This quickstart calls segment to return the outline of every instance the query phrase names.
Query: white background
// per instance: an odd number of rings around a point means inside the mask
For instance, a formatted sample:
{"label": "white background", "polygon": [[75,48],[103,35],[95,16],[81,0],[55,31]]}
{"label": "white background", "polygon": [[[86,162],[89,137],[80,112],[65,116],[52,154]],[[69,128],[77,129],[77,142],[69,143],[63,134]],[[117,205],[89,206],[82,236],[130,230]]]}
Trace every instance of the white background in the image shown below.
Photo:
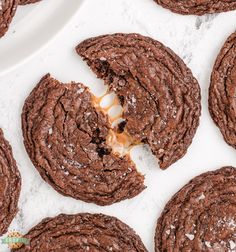
{"label": "white background", "polygon": [[[212,121],[207,108],[208,89],[211,70],[219,50],[230,33],[236,29],[236,11],[213,15],[206,15],[201,17],[191,16],[182,16],[171,12],[160,7],[152,0],[86,0],[74,19],[43,51],[26,63],[10,73],[0,77],[0,125],[3,129],[6,137],[11,143],[22,177],[23,182],[19,205],[19,211],[9,230],[15,229],[21,232],[25,233],[43,218],[56,215],[60,213],[76,213],[80,212],[103,213],[116,216],[129,225],[140,235],[149,252],[155,251],[153,241],[156,221],[164,206],[173,194],[192,178],[202,172],[219,168],[226,165],[236,165],[236,151],[225,143],[219,131]],[[101,81],[97,80],[87,67],[75,53],[74,48],[79,42],[88,37],[115,32],[137,32],[151,37],[160,41],[174,50],[185,62],[189,66],[200,83],[202,95],[202,114],[199,128],[192,144],[186,156],[165,171],[160,170],[154,157],[146,150],[136,150],[131,154],[137,163],[137,167],[146,175],[146,181],[147,189],[137,197],[106,207],[102,207],[65,197],[59,194],[43,181],[31,163],[23,146],[22,140],[20,117],[22,106],[26,97],[42,76],[49,72],[60,81],[68,82],[72,80],[86,84],[94,90],[96,85],[102,85]],[[6,246],[0,244],[0,252],[8,251]],[[30,8],[34,8],[33,4]]]}

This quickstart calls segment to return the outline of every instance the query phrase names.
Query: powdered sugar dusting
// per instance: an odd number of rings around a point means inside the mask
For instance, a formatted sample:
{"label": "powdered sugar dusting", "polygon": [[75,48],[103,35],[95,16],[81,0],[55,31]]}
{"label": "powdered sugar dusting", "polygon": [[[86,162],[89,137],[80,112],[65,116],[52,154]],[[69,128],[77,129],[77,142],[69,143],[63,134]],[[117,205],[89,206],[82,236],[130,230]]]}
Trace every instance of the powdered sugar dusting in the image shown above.
{"label": "powdered sugar dusting", "polygon": [[229,219],[227,223],[228,223],[229,228],[234,229],[236,229],[236,224],[235,220],[231,219]]}
{"label": "powdered sugar dusting", "polygon": [[193,234],[185,234],[185,235],[188,239],[192,241],[195,237]]}
{"label": "powdered sugar dusting", "polygon": [[234,241],[230,240],[229,243],[231,251],[232,250],[236,248],[236,243]]}
{"label": "powdered sugar dusting", "polygon": [[205,241],[205,243],[206,247],[211,248],[211,243],[209,241]]}
{"label": "powdered sugar dusting", "polygon": [[128,102],[129,105],[135,107],[136,107],[136,104],[137,100],[134,96],[133,94]]}
{"label": "powdered sugar dusting", "polygon": [[203,193],[197,198],[200,200],[204,200],[205,199],[205,195]]}
{"label": "powdered sugar dusting", "polygon": [[50,136],[53,132],[52,128],[51,127],[48,131],[48,133]]}
{"label": "powdered sugar dusting", "polygon": [[168,234],[170,234],[170,230],[166,230],[166,234],[170,235]]}
{"label": "powdered sugar dusting", "polygon": [[81,87],[77,90],[77,94],[79,94],[83,93],[85,89],[82,87]]}
{"label": "powdered sugar dusting", "polygon": [[218,227],[222,226],[220,227],[225,227],[231,229],[231,230],[235,230],[236,228],[236,223],[234,219],[225,217],[222,219],[218,220],[217,225]]}
{"label": "powdered sugar dusting", "polygon": [[107,59],[104,57],[100,57],[101,62],[102,61],[106,61]]}
{"label": "powdered sugar dusting", "polygon": [[136,99],[133,95],[131,99],[132,103],[135,103],[136,101]]}
{"label": "powdered sugar dusting", "polygon": [[74,166],[76,166],[78,168],[82,168],[82,165],[78,162],[74,160],[64,160],[64,163]]}

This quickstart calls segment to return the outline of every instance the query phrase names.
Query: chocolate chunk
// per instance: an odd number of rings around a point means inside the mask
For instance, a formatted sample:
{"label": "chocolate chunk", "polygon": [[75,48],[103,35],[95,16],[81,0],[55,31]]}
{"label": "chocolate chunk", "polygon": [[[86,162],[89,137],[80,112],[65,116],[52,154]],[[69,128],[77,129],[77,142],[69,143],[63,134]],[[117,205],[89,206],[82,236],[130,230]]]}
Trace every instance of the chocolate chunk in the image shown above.
{"label": "chocolate chunk", "polygon": [[87,88],[81,84],[72,83],[63,85],[48,75],[46,75],[33,90],[25,102],[22,114],[22,126],[25,146],[30,158],[44,180],[50,184],[61,194],[88,202],[93,202],[100,205],[108,205],[125,199],[134,197],[142,191],[145,187],[143,183],[144,177],[138,173],[133,162],[128,155],[121,157],[113,153],[110,146],[107,145],[106,140],[110,130],[108,118],[101,110],[95,108],[93,101],[94,98]]}
{"label": "chocolate chunk", "polygon": [[62,214],[54,218],[49,218],[45,219],[29,231],[25,238],[29,239],[30,244],[14,251],[22,252],[27,251],[33,252],[40,251],[64,252],[68,251],[84,251],[99,252],[101,251],[108,252],[112,251],[117,252],[147,252],[139,236],[128,226],[116,218],[100,214],[93,214],[83,213],[85,214],[68,215]]}
{"label": "chocolate chunk", "polygon": [[23,5],[35,3],[40,1],[42,0],[20,0],[20,3],[18,4]]}
{"label": "chocolate chunk", "polygon": [[0,37],[2,37],[7,31],[17,8],[17,6],[19,2],[19,0],[0,0]]}
{"label": "chocolate chunk", "polygon": [[234,0],[213,0],[215,1],[209,0],[186,0],[182,1],[176,0],[153,0],[155,1],[163,7],[169,9],[173,12],[174,12],[185,15],[203,15],[209,13],[215,13],[231,11],[236,9],[236,1]]}
{"label": "chocolate chunk", "polygon": [[137,34],[115,34],[96,37],[84,41],[76,47],[76,51],[87,63],[99,78],[103,79],[110,89],[116,93],[120,100],[124,110],[122,117],[125,119],[124,130],[137,142],[148,143],[153,153],[159,160],[160,168],[165,169],[185,155],[198,127],[201,107],[200,102],[200,89],[197,81],[181,59],[172,51],[159,42],[147,37]]}
{"label": "chocolate chunk", "polygon": [[236,31],[228,38],[220,52],[216,60],[213,70],[211,78],[211,82],[209,90],[209,110],[212,117],[214,121],[221,131],[223,135],[226,142],[230,145],[236,148],[236,105],[235,101],[236,95]]}
{"label": "chocolate chunk", "polygon": [[200,252],[205,251],[220,251],[222,252],[235,251],[236,247],[236,168],[230,167],[224,167],[218,170],[202,174],[196,177],[192,180],[179,191],[172,198],[167,204],[162,214],[157,223],[155,239],[155,252],[188,251]]}
{"label": "chocolate chunk", "polygon": [[18,210],[18,202],[21,186],[21,177],[12,153],[12,149],[8,142],[4,137],[3,132],[0,128],[0,206],[0,236],[4,234],[7,230],[9,226],[16,214]]}

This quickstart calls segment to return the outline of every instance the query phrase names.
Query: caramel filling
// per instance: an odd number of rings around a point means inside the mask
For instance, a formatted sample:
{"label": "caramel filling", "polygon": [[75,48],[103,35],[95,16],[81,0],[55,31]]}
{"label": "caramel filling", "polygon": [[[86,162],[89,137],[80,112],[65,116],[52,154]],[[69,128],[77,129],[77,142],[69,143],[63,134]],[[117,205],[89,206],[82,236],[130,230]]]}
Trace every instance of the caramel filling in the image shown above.
{"label": "caramel filling", "polygon": [[110,130],[108,135],[106,141],[107,144],[112,147],[113,152],[123,156],[128,153],[129,153],[130,149],[133,147],[134,143],[133,139],[126,132],[118,133],[112,130]]}
{"label": "caramel filling", "polygon": [[112,148],[113,152],[123,156],[128,153],[133,146],[140,143],[136,143],[132,137],[125,131],[125,129],[120,130],[120,125],[124,122],[125,122],[124,118],[122,118],[123,113],[123,109],[121,105],[118,97],[114,92],[110,93],[106,92],[103,96],[99,97],[94,97],[94,103],[96,108],[100,109],[103,113],[108,115],[109,121],[111,125],[111,128],[107,137],[106,141],[107,145],[108,145]]}

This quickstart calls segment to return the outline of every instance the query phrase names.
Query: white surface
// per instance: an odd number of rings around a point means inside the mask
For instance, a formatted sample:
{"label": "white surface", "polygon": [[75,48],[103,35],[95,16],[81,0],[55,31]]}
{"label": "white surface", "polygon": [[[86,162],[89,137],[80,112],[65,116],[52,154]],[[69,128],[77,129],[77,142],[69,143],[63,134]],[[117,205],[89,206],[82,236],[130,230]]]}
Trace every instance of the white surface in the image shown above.
{"label": "white surface", "polygon": [[6,35],[0,39],[0,76],[11,70],[34,55],[54,37],[70,20],[82,4],[83,0],[70,0],[70,4],[68,4],[68,0],[58,0],[54,1],[44,1],[31,5],[19,6],[8,31]]}
{"label": "white surface", "polygon": [[[0,125],[3,129],[7,138],[13,146],[15,157],[22,175],[23,183],[19,206],[19,213],[9,229],[16,229],[24,233],[43,218],[49,216],[54,216],[62,212],[66,213],[89,212],[100,212],[116,216],[134,228],[141,237],[148,250],[153,252],[153,242],[156,220],[164,206],[171,196],[194,176],[206,171],[215,169],[225,165],[236,165],[236,151],[225,143],[219,131],[213,123],[208,112],[207,104],[209,80],[212,67],[217,54],[228,35],[235,30],[236,11],[215,15],[209,15],[201,17],[176,15],[158,6],[151,0],[86,0],[74,21],[57,38],[51,45],[28,63],[0,79]],[[154,158],[145,151],[134,150],[133,154],[139,169],[146,174],[146,183],[148,187],[143,193],[136,197],[108,207],[101,207],[61,196],[42,180],[28,158],[22,143],[20,116],[22,106],[25,98],[42,76],[48,72],[60,80],[65,82],[71,80],[83,82],[94,89],[96,84],[101,84],[76,54],[73,48],[80,41],[91,36],[115,32],[138,32],[159,40],[173,49],[189,66],[200,83],[202,91],[202,112],[201,123],[193,142],[186,156],[165,171],[160,170]],[[0,245],[0,251],[7,252],[6,246]]]}

